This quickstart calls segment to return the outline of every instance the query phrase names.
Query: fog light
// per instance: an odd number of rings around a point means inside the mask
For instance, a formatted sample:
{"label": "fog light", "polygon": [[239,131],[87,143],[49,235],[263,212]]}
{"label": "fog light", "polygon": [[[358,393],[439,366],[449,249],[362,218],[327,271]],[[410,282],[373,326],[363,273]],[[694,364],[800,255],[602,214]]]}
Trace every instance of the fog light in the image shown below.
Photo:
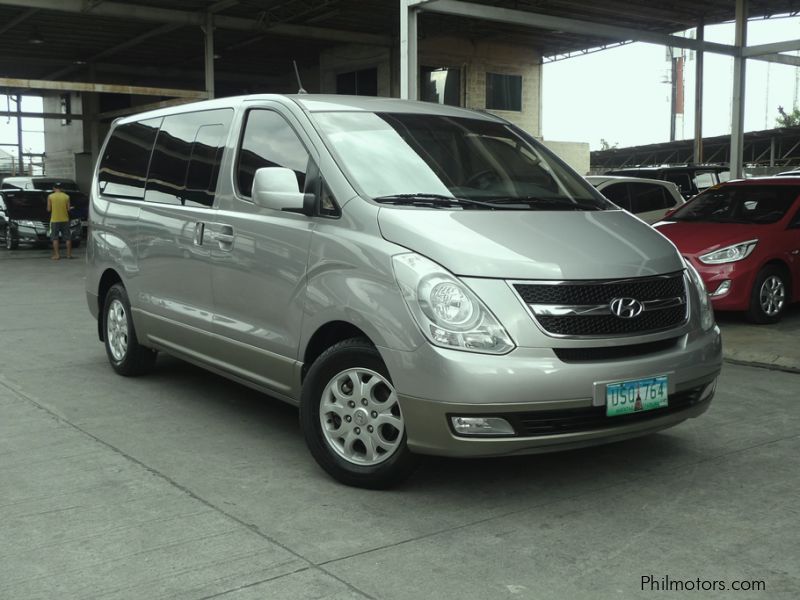
{"label": "fog light", "polygon": [[477,417],[455,416],[450,418],[454,429],[458,434],[467,435],[513,435],[514,431],[511,425],[505,419],[497,417]]}
{"label": "fog light", "polygon": [[716,297],[721,296],[725,294],[730,290],[731,284],[731,280],[724,280],[717,288],[714,292],[709,295],[712,297]]}

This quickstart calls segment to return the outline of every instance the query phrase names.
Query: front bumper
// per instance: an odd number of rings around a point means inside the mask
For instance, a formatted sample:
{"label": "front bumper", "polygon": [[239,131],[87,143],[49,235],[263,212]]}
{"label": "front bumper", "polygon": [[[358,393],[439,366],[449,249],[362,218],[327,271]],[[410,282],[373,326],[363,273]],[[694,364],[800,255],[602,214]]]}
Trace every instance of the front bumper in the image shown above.
{"label": "front bumper", "polygon": [[[50,237],[48,227],[45,225],[34,227],[27,225],[18,225],[12,229],[14,239],[22,243],[32,243],[41,244],[50,243]],[[79,224],[70,226],[70,240],[75,241],[80,240],[82,236],[82,226]]]}
{"label": "front bumper", "polygon": [[[381,353],[393,379],[405,420],[408,446],[415,453],[451,456],[496,456],[554,451],[616,441],[646,434],[675,425],[706,410],[711,401],[722,360],[719,328],[698,336],[684,335],[672,349],[621,360],[603,360],[591,362],[562,362],[550,348],[518,348],[505,356],[491,356],[441,349],[425,344],[413,352],[401,352],[380,348]],[[602,383],[664,375],[669,377],[670,408],[637,413],[632,417],[606,417]],[[457,435],[451,428],[450,416],[500,416],[510,422],[516,431],[514,435],[490,437]]]}
{"label": "front bumper", "polygon": [[[717,265],[708,265],[699,261],[696,256],[690,256],[689,259],[701,276],[711,297],[712,305],[715,310],[726,311],[743,311],[749,308],[752,289],[759,269],[757,260],[752,256],[740,261]],[[730,281],[730,287],[726,293],[717,296],[713,295],[724,281]]]}

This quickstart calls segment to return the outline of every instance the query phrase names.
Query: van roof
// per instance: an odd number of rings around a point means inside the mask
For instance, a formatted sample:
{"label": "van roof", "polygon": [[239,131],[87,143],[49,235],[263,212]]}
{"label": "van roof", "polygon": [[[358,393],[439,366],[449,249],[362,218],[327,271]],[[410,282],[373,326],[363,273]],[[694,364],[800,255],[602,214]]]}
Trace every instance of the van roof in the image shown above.
{"label": "van roof", "polygon": [[117,122],[121,124],[145,119],[201,110],[209,110],[230,107],[236,107],[244,103],[270,100],[284,103],[293,102],[309,113],[342,111],[361,112],[387,112],[421,114],[428,114],[498,121],[503,120],[489,113],[427,102],[403,100],[395,98],[325,94],[300,94],[290,95],[268,94],[255,94],[195,102],[172,107],[162,108],[120,118]]}

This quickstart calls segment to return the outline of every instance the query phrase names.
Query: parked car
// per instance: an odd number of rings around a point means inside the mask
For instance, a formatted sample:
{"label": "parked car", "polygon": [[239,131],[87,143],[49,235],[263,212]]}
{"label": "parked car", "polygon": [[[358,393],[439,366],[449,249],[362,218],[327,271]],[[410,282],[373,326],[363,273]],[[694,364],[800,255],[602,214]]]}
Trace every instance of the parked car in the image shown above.
{"label": "parked car", "polygon": [[[11,250],[16,249],[21,242],[42,245],[50,245],[49,228],[50,215],[47,211],[47,195],[41,192],[6,189],[0,191],[0,236],[6,249]],[[70,224],[70,233],[73,247],[79,247],[81,242],[82,226],[80,219],[71,219]]]}
{"label": "parked car", "polygon": [[85,293],[112,368],[122,375],[137,375],[152,367],[158,351],[167,352],[300,407],[300,421],[310,453],[331,476],[352,486],[385,487],[405,478],[415,466],[415,455],[489,456],[562,450],[644,435],[700,415],[710,405],[721,364],[721,338],[700,278],[669,241],[638,219],[615,206],[535,139],[497,116],[448,106],[369,97],[260,95],[167,108],[116,120],[102,149],[91,191],[91,218]]}
{"label": "parked car", "polygon": [[791,302],[800,300],[800,184],[796,178],[770,178],[731,181],[708,190],[672,213],[661,223],[654,225],[658,230],[674,242],[685,258],[691,262],[702,276],[715,308],[719,310],[746,311],[748,319],[756,323],[774,323],[780,320]]}
{"label": "parked car", "polygon": [[53,192],[54,185],[59,185],[63,191],[69,195],[72,208],[71,217],[80,219],[85,228],[88,221],[88,197],[80,189],[75,180],[40,176],[11,176],[0,180],[0,190],[21,190],[46,196]]}
{"label": "parked car", "polygon": [[604,176],[587,176],[585,179],[616,205],[630,212],[647,223],[651,224],[660,220],[670,211],[681,205],[685,201],[676,185],[668,181],[641,178],[603,175]]}
{"label": "parked car", "polygon": [[774,177],[798,176],[800,176],[800,169],[794,169],[796,170],[792,170],[778,173],[779,174],[774,175]]}
{"label": "parked car", "polygon": [[649,167],[634,167],[609,170],[605,175],[617,175],[669,181],[677,185],[685,199],[691,198],[703,190],[728,180],[730,176],[729,166],[715,165],[687,164],[689,165],[668,165]]}

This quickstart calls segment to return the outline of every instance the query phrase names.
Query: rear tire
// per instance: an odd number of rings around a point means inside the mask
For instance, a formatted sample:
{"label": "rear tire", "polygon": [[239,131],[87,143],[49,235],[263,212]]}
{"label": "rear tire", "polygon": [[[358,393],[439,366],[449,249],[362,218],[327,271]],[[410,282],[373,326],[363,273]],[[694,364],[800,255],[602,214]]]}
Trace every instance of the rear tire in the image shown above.
{"label": "rear tire", "polygon": [[751,322],[759,324],[770,324],[779,322],[783,316],[789,303],[791,290],[789,276],[785,269],[772,265],[768,265],[761,270],[756,278],[751,294],[750,306],[747,312],[747,317]]}
{"label": "rear tire", "polygon": [[102,314],[105,349],[112,368],[119,374],[125,376],[135,376],[144,374],[151,370],[154,365],[157,355],[156,351],[145,347],[139,344],[132,318],[130,305],[126,290],[120,282],[110,288],[104,300]]}
{"label": "rear tire", "polygon": [[301,425],[308,448],[319,465],[336,480],[350,486],[373,489],[382,489],[397,485],[408,477],[417,466],[418,459],[408,450],[402,413],[387,369],[375,347],[365,338],[352,338],[340,342],[331,347],[315,360],[308,372],[303,385],[300,412]]}

